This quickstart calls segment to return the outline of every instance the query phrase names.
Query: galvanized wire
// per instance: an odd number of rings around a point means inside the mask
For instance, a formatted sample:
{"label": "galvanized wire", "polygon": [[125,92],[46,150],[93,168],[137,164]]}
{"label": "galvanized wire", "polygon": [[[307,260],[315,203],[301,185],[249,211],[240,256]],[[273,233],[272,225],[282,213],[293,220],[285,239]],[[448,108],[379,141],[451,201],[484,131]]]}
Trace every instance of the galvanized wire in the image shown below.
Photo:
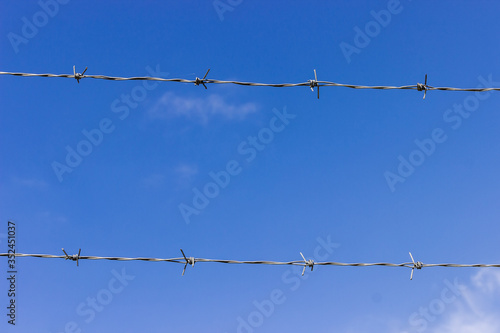
{"label": "galvanized wire", "polygon": [[51,74],[49,73],[43,74],[12,72],[0,72],[0,75],[9,75],[25,77],[42,77],[65,78],[70,78],[79,80],[86,78],[120,81],[136,80],[159,81],[165,82],[188,83],[198,85],[203,84],[206,89],[206,84],[230,84],[246,86],[275,87],[281,88],[286,87],[297,87],[306,86],[311,88],[318,87],[318,99],[319,97],[319,87],[342,87],[356,89],[399,90],[416,90],[425,92],[429,90],[452,91],[484,92],[489,91],[500,91],[500,88],[489,87],[479,88],[434,87],[426,84],[417,83],[416,85],[388,86],[381,85],[375,86],[335,83],[331,81],[318,81],[315,72],[315,79],[297,83],[268,83],[248,82],[228,80],[206,79],[208,71],[203,79],[197,77],[193,80],[189,79],[173,78],[169,79],[165,78],[144,76],[140,77],[117,77],[102,75],[86,75],[74,72],[74,74]]}
{"label": "galvanized wire", "polygon": [[167,258],[135,257],[110,257],[75,255],[52,255],[46,254],[0,253],[0,257],[6,257],[10,256],[21,257],[50,258],[75,260],[103,260],[126,261],[170,262],[185,264],[188,262],[189,264],[203,262],[210,263],[233,264],[268,265],[281,265],[312,266],[340,266],[363,267],[374,266],[397,267],[417,268],[418,269],[428,267],[437,267],[480,268],[484,268],[491,267],[500,268],[500,264],[467,264],[445,263],[427,264],[419,262],[388,263],[386,262],[364,263],[348,263],[327,261],[325,262],[315,262],[311,260],[307,261],[303,260],[287,261],[252,260],[253,261],[240,260],[218,259],[196,258],[179,257]]}

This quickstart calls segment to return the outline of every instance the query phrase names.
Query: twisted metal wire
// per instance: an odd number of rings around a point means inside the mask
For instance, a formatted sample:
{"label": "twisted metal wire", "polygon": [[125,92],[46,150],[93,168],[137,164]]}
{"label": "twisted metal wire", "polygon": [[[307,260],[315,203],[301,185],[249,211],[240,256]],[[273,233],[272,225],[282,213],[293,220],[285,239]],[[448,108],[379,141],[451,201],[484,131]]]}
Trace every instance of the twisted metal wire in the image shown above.
{"label": "twisted metal wire", "polygon": [[489,87],[479,88],[435,87],[419,83],[415,85],[391,86],[372,86],[349,84],[345,84],[328,81],[309,80],[305,82],[295,83],[263,83],[206,79],[208,72],[203,79],[197,78],[193,80],[188,79],[174,78],[167,79],[165,78],[144,76],[140,77],[117,77],[102,75],[86,75],[78,73],[70,74],[51,74],[49,73],[43,74],[12,72],[0,72],[0,75],[9,75],[25,77],[43,77],[66,78],[70,78],[79,80],[85,78],[119,81],[137,80],[158,81],[166,82],[189,83],[197,85],[202,84],[206,88],[205,84],[230,84],[246,86],[277,87],[293,87],[306,86],[311,88],[328,86],[337,87],[342,87],[356,89],[366,89],[389,90],[399,89],[400,90],[411,90],[426,91],[430,90],[451,91],[483,92],[490,91],[500,91],[500,88]]}
{"label": "twisted metal wire", "polygon": [[193,258],[180,257],[172,258],[127,257],[106,257],[96,256],[60,255],[38,254],[28,254],[18,253],[14,254],[4,253],[0,253],[0,257],[6,257],[10,256],[21,257],[49,258],[77,260],[104,260],[127,261],[169,262],[185,264],[189,260],[189,264],[203,262],[211,263],[234,264],[270,265],[285,265],[308,266],[316,265],[323,266],[342,266],[363,267],[374,266],[397,267],[417,268],[430,267],[456,267],[463,268],[467,267],[472,268],[484,268],[491,267],[500,268],[500,264],[467,264],[445,263],[427,264],[419,262],[389,263],[385,262],[367,263],[353,263],[333,262],[329,261],[325,262],[319,262],[298,260],[292,261],[277,261],[261,260],[253,261],[221,259]]}

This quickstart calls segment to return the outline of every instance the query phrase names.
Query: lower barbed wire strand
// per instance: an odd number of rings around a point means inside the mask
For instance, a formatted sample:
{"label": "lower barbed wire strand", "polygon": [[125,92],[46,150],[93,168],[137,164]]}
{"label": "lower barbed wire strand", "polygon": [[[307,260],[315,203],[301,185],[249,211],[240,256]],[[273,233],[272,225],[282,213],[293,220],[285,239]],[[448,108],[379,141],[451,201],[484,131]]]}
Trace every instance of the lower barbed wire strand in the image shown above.
{"label": "lower barbed wire strand", "polygon": [[[303,261],[248,261],[217,259],[193,258],[196,263],[202,262],[211,263],[234,264],[267,265],[290,265],[303,266],[308,264]],[[78,260],[100,260],[123,261],[138,261],[161,262],[169,262],[185,264],[186,263],[185,259],[181,257],[173,258],[124,257],[110,257],[88,256],[78,256]],[[397,267],[401,267],[414,268],[414,264],[410,262],[398,263],[400,264],[383,262],[375,263],[352,263],[330,262],[313,262],[313,265],[328,266],[336,266],[365,267],[374,266]],[[439,263],[437,264],[422,264],[422,267],[432,267],[481,268],[500,268],[500,264],[466,264],[444,263]],[[69,259],[64,255],[34,254],[28,254],[18,253],[14,254],[10,253],[0,253],[0,257],[28,257],[41,258],[64,259]]]}

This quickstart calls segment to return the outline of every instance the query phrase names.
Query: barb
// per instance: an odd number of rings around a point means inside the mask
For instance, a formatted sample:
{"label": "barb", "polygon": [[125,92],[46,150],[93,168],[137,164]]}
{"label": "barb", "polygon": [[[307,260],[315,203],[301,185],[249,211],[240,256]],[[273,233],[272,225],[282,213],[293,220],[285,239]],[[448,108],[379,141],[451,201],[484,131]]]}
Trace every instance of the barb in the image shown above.
{"label": "barb", "polygon": [[193,257],[187,258],[182,249],[179,250],[182,252],[182,253],[186,262],[184,266],[183,273],[182,271],[182,276],[184,276],[185,271],[188,264],[190,264],[193,268],[196,261],[197,260]]}
{"label": "barb", "polygon": [[419,261],[415,262],[413,257],[410,251],[409,254],[413,263],[413,266],[411,272],[410,280],[412,280],[415,267],[417,269],[421,269],[423,267],[423,263]]}
{"label": "barb", "polygon": [[198,86],[199,86],[200,82],[205,88],[206,89],[207,89],[206,84],[205,86],[206,78],[210,70],[210,68],[209,68],[206,73],[204,77],[202,78],[204,79],[199,79],[197,76],[195,80],[195,85]]}
{"label": "barb", "polygon": [[[448,263],[426,264],[419,261],[415,262],[411,253],[409,254],[413,262],[398,263],[388,263],[384,262],[370,263],[352,263],[330,262],[315,262],[311,259],[307,260],[301,252],[302,261],[245,261],[221,259],[212,259],[187,257],[181,248],[183,257],[175,258],[154,258],[136,257],[132,258],[124,257],[109,257],[87,256],[81,256],[79,251],[78,255],[69,256],[63,248],[64,255],[32,254],[15,253],[16,257],[54,258],[76,261],[78,266],[78,260],[105,260],[128,261],[166,262],[184,264],[183,276],[188,265],[194,266],[195,262],[217,263],[228,264],[274,265],[285,265],[302,266],[303,270],[302,274],[304,274],[306,268],[310,267],[312,272],[315,265],[325,266],[362,267],[376,266],[391,267],[404,267],[412,269],[410,278],[412,281],[414,269],[420,269],[424,267],[446,267],[469,268],[500,268],[500,264],[462,264]],[[13,255],[8,253],[0,253],[0,257],[8,257]]]}
{"label": "barb", "polygon": [[424,90],[424,94],[423,99],[425,99],[427,90],[429,89],[429,86],[427,84],[427,73],[425,76],[425,82],[424,84],[418,83],[417,84],[417,90],[420,91]]}
{"label": "barb", "polygon": [[73,68],[74,77],[77,81],[78,84],[79,82],[79,80],[85,77],[84,75],[88,68],[87,66],[84,71],[81,73],[76,73],[76,68],[74,65]]}
{"label": "barb", "polygon": [[79,266],[79,262],[81,251],[81,247],[79,250],[78,254],[76,255],[69,256],[64,249],[63,247],[62,250],[64,252],[65,256],[65,260],[69,260],[76,261],[77,265],[78,266]]}
{"label": "barb", "polygon": [[314,260],[311,259],[307,261],[301,251],[300,254],[302,257],[304,261],[304,267],[302,272],[302,276],[304,276],[305,271],[306,267],[311,267],[311,271],[313,271],[314,265]]}
{"label": "barb", "polygon": [[309,80],[310,84],[311,91],[315,92],[314,91],[314,87],[317,87],[317,97],[319,100],[319,87],[317,77],[316,69],[314,69],[315,80]]}
{"label": "barb", "polygon": [[73,74],[40,74],[16,72],[0,72],[0,75],[9,75],[25,77],[39,77],[70,78],[79,80],[83,78],[87,78],[118,81],[139,80],[160,81],[165,82],[188,83],[197,85],[201,84],[206,88],[206,84],[230,84],[246,86],[275,87],[281,88],[288,87],[299,87],[303,86],[310,87],[313,91],[315,86],[318,90],[318,99],[319,97],[319,87],[342,87],[356,89],[398,90],[411,90],[424,91],[424,100],[427,91],[431,90],[452,91],[482,92],[491,91],[500,91],[500,88],[489,87],[481,88],[466,88],[444,87],[433,87],[427,85],[427,73],[424,84],[418,83],[415,85],[393,86],[372,86],[348,84],[343,84],[330,81],[318,81],[316,71],[314,80],[308,80],[307,82],[293,83],[263,83],[235,81],[230,81],[211,79],[206,79],[210,69],[208,70],[203,79],[197,78],[194,80],[175,78],[170,79],[155,77],[116,77],[101,75],[84,75],[87,68],[81,74],[76,72],[75,68]]}

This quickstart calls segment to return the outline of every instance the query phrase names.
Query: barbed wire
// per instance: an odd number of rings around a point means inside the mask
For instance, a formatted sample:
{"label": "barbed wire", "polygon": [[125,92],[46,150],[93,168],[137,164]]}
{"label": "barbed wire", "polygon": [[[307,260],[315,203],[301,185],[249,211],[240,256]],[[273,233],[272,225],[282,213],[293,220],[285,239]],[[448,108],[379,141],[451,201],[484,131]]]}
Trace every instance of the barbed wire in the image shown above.
{"label": "barbed wire", "polygon": [[77,73],[73,65],[73,74],[49,74],[51,73],[42,74],[15,72],[0,72],[0,75],[9,75],[25,77],[69,78],[76,79],[79,84],[80,79],[87,78],[118,81],[139,80],[185,83],[195,84],[197,86],[202,85],[207,89],[206,84],[230,84],[246,86],[275,87],[281,88],[286,87],[295,87],[308,86],[313,92],[317,88],[317,95],[319,100],[319,87],[341,87],[357,89],[395,90],[393,89],[406,90],[411,90],[424,91],[424,100],[428,90],[453,91],[481,92],[494,91],[500,91],[500,88],[489,87],[479,88],[434,87],[427,84],[427,73],[425,76],[425,82],[414,85],[392,86],[373,86],[337,83],[330,81],[318,81],[316,70],[314,70],[314,75],[315,79],[307,80],[306,82],[292,83],[265,83],[221,80],[213,79],[207,79],[210,68],[202,79],[197,77],[193,80],[188,79],[174,78],[169,79],[165,78],[145,76],[139,77],[117,77],[102,75],[85,75],[87,68],[81,73]]}
{"label": "barbed wire", "polygon": [[80,260],[101,260],[124,261],[170,262],[184,264],[184,269],[181,275],[184,275],[187,265],[194,266],[195,263],[203,262],[208,263],[235,264],[264,265],[282,265],[303,266],[302,276],[304,275],[305,269],[309,267],[312,271],[315,266],[336,266],[367,267],[371,266],[394,267],[404,267],[412,269],[410,279],[412,279],[414,269],[421,269],[425,267],[444,267],[467,268],[500,268],[500,264],[464,264],[448,263],[426,264],[419,261],[415,262],[411,253],[409,253],[413,262],[395,263],[380,262],[372,263],[348,263],[327,261],[325,262],[316,262],[312,259],[307,260],[301,252],[300,254],[303,260],[287,261],[272,261],[266,260],[248,261],[221,259],[214,259],[187,257],[182,249],[181,250],[183,257],[165,258],[135,257],[112,257],[90,256],[81,256],[81,248],[77,254],[69,256],[63,248],[64,255],[9,253],[0,253],[0,257],[27,257],[61,259],[76,261],[78,266]]}
{"label": "barbed wire", "polygon": [[[313,92],[316,87],[319,100],[319,87],[324,86],[343,87],[355,89],[400,90],[411,90],[424,91],[424,100],[428,90],[454,91],[482,92],[491,91],[500,91],[500,88],[487,87],[478,88],[435,87],[427,85],[427,73],[425,77],[425,82],[414,85],[394,86],[372,86],[348,84],[344,84],[328,81],[318,81],[315,69],[314,74],[315,78],[305,82],[295,83],[263,83],[207,79],[210,68],[202,79],[197,77],[193,80],[177,78],[168,79],[157,77],[115,77],[103,75],[85,75],[87,68],[81,73],[77,73],[73,65],[73,74],[43,74],[12,72],[0,72],[0,75],[9,75],[25,77],[40,77],[69,78],[76,79],[79,84],[80,79],[87,78],[118,81],[139,80],[185,83],[191,83],[197,86],[202,85],[207,89],[206,84],[232,84],[246,86],[277,87],[293,87],[308,86]],[[79,260],[105,260],[128,261],[169,262],[185,264],[182,276],[188,264],[192,266],[197,262],[219,263],[226,264],[281,265],[290,265],[303,266],[302,276],[306,268],[310,267],[312,272],[315,265],[324,266],[342,266],[363,267],[372,266],[395,267],[406,267],[412,269],[410,279],[412,279],[414,269],[420,269],[424,267],[456,267],[460,268],[471,267],[493,267],[500,268],[500,264],[457,264],[451,263],[425,264],[419,261],[415,262],[410,252],[412,261],[398,264],[381,262],[375,263],[352,263],[330,262],[315,262],[311,259],[307,260],[300,252],[303,260],[282,262],[276,261],[247,261],[186,257],[182,250],[183,257],[175,258],[155,258],[137,257],[133,258],[121,257],[80,256],[80,253],[69,256],[63,248],[64,255],[52,255],[44,254],[0,253],[0,256],[16,257],[56,258],[75,261],[79,264]]]}

